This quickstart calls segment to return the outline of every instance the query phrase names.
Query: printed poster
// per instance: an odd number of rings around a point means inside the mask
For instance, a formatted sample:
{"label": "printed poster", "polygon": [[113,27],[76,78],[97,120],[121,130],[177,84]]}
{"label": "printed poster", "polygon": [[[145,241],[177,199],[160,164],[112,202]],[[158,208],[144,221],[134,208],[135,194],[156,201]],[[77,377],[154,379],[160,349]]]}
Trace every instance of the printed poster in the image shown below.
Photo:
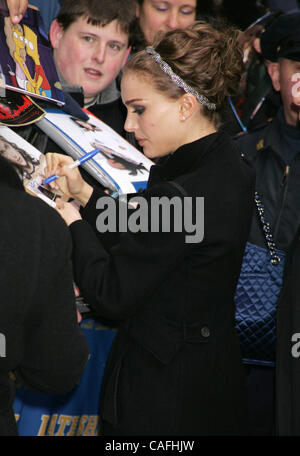
{"label": "printed poster", "polygon": [[28,95],[56,103],[60,105],[64,105],[64,97],[53,58],[51,47],[40,16],[38,10],[32,8],[28,8],[22,21],[18,24],[12,24],[5,7],[0,6],[0,44],[1,48],[0,59],[0,63],[2,71],[1,78],[4,79],[6,87],[12,90],[18,91]]}

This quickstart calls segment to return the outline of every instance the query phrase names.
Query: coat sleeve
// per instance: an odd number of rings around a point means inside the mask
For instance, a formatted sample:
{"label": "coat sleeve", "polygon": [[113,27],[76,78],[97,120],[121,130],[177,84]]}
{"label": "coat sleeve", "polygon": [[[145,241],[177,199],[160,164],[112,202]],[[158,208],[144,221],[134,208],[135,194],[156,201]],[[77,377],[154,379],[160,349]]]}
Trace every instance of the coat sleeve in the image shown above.
{"label": "coat sleeve", "polygon": [[37,390],[55,394],[68,392],[79,382],[89,355],[89,351],[87,343],[77,321],[73,283],[71,259],[71,240],[67,227],[58,214],[42,202],[38,201],[38,211],[39,229],[36,227],[36,243],[35,247],[36,257],[36,265],[32,264],[33,278],[31,304],[26,316],[25,321],[23,338],[24,342],[23,356],[18,369],[18,374],[27,385]]}
{"label": "coat sleeve", "polygon": [[[148,225],[148,231],[134,233],[129,230],[120,234],[118,243],[114,244],[109,250],[105,248],[105,235],[103,235],[103,243],[101,234],[95,235],[96,217],[89,214],[89,223],[85,220],[77,221],[70,225],[70,229],[73,240],[73,262],[75,281],[90,306],[96,310],[100,317],[115,320],[122,320],[135,314],[139,307],[144,301],[168,276],[174,267],[182,261],[186,252],[192,245],[185,242],[185,231],[177,232],[172,232],[174,221],[171,221],[171,232],[164,232],[160,229],[156,232],[151,231]],[[182,195],[175,195],[173,189],[168,191],[164,186],[144,194],[145,200],[149,201],[153,196],[170,198],[176,196],[182,200]],[[149,226],[153,218],[150,213],[151,209],[149,205],[145,210]]]}

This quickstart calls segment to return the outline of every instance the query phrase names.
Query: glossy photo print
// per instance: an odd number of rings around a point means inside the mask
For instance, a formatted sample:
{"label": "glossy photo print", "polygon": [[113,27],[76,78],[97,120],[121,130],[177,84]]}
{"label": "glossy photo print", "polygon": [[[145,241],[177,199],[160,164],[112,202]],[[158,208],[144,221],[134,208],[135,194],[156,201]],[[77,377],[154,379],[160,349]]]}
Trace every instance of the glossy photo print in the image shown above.
{"label": "glossy photo print", "polygon": [[82,165],[84,169],[103,185],[111,190],[120,194],[132,193],[145,188],[147,184],[150,169],[153,164],[153,162],[111,128],[86,110],[84,110],[88,116],[87,120],[82,120],[60,111],[47,108],[45,116],[36,125],[56,142],[69,155],[75,160],[79,158],[83,155],[95,149],[100,149],[99,153]]}
{"label": "glossy photo print", "polygon": [[14,131],[5,126],[0,126],[0,155],[12,163],[24,185],[25,190],[29,193],[42,199],[51,206],[55,208],[55,195],[41,185],[45,178],[44,170],[46,165],[46,160],[44,155]]}

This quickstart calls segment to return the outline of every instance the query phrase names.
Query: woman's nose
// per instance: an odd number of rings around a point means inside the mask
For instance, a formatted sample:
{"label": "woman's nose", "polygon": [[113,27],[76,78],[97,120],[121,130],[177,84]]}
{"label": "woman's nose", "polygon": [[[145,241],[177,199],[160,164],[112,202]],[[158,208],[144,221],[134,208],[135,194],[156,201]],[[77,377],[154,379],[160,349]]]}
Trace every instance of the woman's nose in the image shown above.
{"label": "woman's nose", "polygon": [[169,13],[166,23],[167,27],[171,30],[174,30],[180,28],[178,16],[177,12],[172,11],[172,12]]}
{"label": "woman's nose", "polygon": [[135,123],[131,115],[129,114],[128,113],[125,121],[124,128],[127,132],[134,132],[135,130]]}

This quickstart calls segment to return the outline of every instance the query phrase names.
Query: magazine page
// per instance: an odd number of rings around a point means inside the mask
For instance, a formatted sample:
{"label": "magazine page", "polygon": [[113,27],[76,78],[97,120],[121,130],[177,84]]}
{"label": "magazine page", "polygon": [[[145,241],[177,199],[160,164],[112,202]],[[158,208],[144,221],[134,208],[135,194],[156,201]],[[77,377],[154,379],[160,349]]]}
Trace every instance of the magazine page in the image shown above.
{"label": "magazine page", "polygon": [[0,96],[0,124],[13,127],[24,126],[34,123],[44,117],[45,113],[42,109],[27,96],[23,94],[5,89],[5,96]]}
{"label": "magazine page", "polygon": [[5,86],[10,89],[24,93],[28,95],[56,103],[60,105],[64,105],[64,97],[54,62],[50,44],[37,9],[28,8],[21,22],[14,25],[9,18],[7,9],[1,2],[0,7],[0,44],[1,48],[0,59],[0,63],[2,71],[2,77],[5,81]]}
{"label": "magazine page", "polygon": [[55,208],[55,196],[50,191],[40,185],[45,179],[44,171],[46,164],[45,156],[19,135],[9,128],[5,126],[0,126],[0,154],[11,162],[14,166],[18,174],[23,181],[24,187],[27,192],[42,199],[51,206]]}
{"label": "magazine page", "polygon": [[83,121],[57,110],[47,109],[45,118],[35,124],[39,127],[55,141],[66,153],[70,155],[75,159],[95,149],[100,149],[99,153],[82,165],[95,178],[104,185],[120,194],[129,193],[133,193],[145,188],[147,184],[150,169],[153,163],[139,151],[107,125],[86,110],[85,111],[89,116],[88,121]]}

